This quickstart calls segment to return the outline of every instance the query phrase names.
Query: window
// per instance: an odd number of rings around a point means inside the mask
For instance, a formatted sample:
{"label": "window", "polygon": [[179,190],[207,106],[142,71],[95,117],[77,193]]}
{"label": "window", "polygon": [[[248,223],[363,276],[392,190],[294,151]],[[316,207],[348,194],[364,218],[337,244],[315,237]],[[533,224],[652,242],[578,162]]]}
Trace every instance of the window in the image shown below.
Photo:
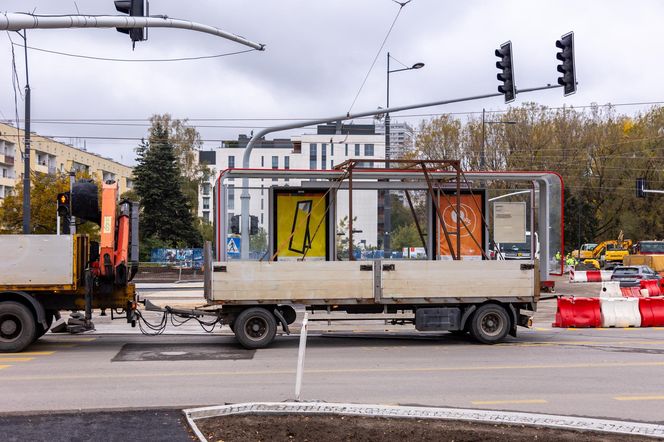
{"label": "window", "polygon": [[261,167],[264,167],[264,156],[261,156]]}
{"label": "window", "polygon": [[374,145],[372,144],[365,144],[365,156],[373,156],[374,154]]}
{"label": "window", "polygon": [[334,161],[332,158],[331,163],[331,169],[335,168],[334,167]]}
{"label": "window", "polygon": [[278,165],[279,161],[277,160],[279,160],[278,156],[272,156],[272,169],[278,169]]}
{"label": "window", "polygon": [[261,205],[260,210],[264,210],[264,198],[261,198]]}
{"label": "window", "polygon": [[326,165],[327,159],[327,144],[322,142],[321,147],[321,169],[327,169],[327,163]]}
{"label": "window", "polygon": [[261,220],[260,222],[262,226],[264,223],[264,215],[265,214],[261,213]]}
{"label": "window", "polygon": [[331,141],[330,146],[330,155],[331,157],[334,156],[334,142]]}
{"label": "window", "polygon": [[210,215],[208,211],[204,211],[203,213],[203,217],[204,221],[209,222],[210,220]]}
{"label": "window", "polygon": [[235,168],[235,156],[229,156],[228,159],[228,168],[230,169]]}
{"label": "window", "polygon": [[208,197],[204,197],[203,200],[203,210],[209,210],[210,208],[210,198]]}
{"label": "window", "polygon": [[355,144],[355,154],[354,152],[355,157],[360,157],[360,144]]}
{"label": "window", "polygon": [[310,164],[309,168],[313,170],[317,168],[317,144],[315,143],[311,143],[310,146]]}
{"label": "window", "polygon": [[284,168],[286,169],[290,169],[290,158],[289,156],[285,156],[284,159]]}
{"label": "window", "polygon": [[235,186],[233,185],[229,185],[228,188],[228,207],[226,207],[230,210],[232,210],[236,207],[234,207],[235,195]]}
{"label": "window", "polygon": [[345,155],[347,158],[348,154],[348,145],[346,142],[345,147]]}
{"label": "window", "polygon": [[203,183],[202,186],[202,194],[205,195],[210,195],[210,183]]}
{"label": "window", "polygon": [[264,195],[264,186],[265,185],[261,184],[261,196]]}

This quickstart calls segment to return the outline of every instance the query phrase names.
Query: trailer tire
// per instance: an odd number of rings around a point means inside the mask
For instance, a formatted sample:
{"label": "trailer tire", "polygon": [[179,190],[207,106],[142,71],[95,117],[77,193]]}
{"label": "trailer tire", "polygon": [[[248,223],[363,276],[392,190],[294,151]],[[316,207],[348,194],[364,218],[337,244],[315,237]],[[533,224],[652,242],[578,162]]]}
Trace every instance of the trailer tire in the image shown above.
{"label": "trailer tire", "polygon": [[273,314],[264,308],[252,307],[241,312],[237,317],[233,323],[233,330],[237,339],[242,346],[248,349],[264,348],[272,342],[276,334],[277,326],[276,320]]}
{"label": "trailer tire", "polygon": [[0,353],[5,352],[20,352],[29,346],[35,340],[36,332],[36,319],[30,309],[21,303],[9,301],[0,303]]}
{"label": "trailer tire", "polygon": [[502,306],[495,304],[485,304],[478,308],[471,318],[470,331],[472,337],[481,343],[486,344],[494,344],[500,342],[508,333],[510,329],[510,321],[508,313]]}

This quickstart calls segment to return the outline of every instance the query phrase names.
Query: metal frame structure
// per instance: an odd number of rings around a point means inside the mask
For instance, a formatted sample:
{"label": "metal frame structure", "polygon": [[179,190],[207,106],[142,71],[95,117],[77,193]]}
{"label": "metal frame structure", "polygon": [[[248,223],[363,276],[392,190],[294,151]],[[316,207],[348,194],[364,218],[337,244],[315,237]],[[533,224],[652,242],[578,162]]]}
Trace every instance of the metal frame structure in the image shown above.
{"label": "metal frame structure", "polygon": [[[221,172],[218,177],[214,189],[215,208],[214,212],[216,261],[228,261],[225,247],[218,246],[226,243],[227,221],[227,179],[241,179],[248,182],[249,179],[301,179],[301,187],[333,190],[330,200],[332,216],[336,217],[336,190],[349,190],[349,219],[352,219],[352,191],[389,189],[394,190],[422,190],[431,192],[434,182],[439,189],[441,184],[457,191],[458,196],[463,189],[472,189],[470,183],[491,181],[531,183],[534,192],[538,197],[537,231],[540,243],[540,277],[542,281],[548,280],[550,274],[562,274],[553,270],[552,261],[555,251],[551,245],[556,244],[561,251],[564,245],[563,226],[563,181],[558,173],[546,171],[508,171],[504,172],[484,171],[461,171],[458,161],[442,161],[438,162],[415,160],[401,161],[402,169],[359,168],[357,163],[366,162],[365,158],[342,163],[334,170],[228,169]],[[428,233],[428,253],[435,251],[432,244],[433,228],[429,222]],[[559,245],[551,232],[555,227],[560,229]],[[449,247],[460,252],[459,241],[459,224],[457,230],[457,248]],[[559,202],[561,211],[553,210]],[[448,169],[430,168],[435,165]],[[435,207],[431,207],[430,211],[439,210]],[[334,229],[334,224],[330,223],[330,229]],[[330,244],[334,248],[334,240]]]}

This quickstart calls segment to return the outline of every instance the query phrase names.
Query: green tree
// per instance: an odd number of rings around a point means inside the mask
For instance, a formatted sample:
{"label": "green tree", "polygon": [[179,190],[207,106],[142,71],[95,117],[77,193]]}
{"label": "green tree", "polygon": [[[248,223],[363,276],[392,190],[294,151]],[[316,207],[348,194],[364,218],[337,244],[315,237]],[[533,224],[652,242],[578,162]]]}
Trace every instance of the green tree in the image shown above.
{"label": "green tree", "polygon": [[200,232],[196,229],[190,203],[183,193],[182,188],[182,175],[169,134],[169,129],[158,121],[153,124],[147,143],[143,141],[137,149],[137,165],[134,170],[136,192],[140,198],[142,209],[140,220],[140,236],[144,243],[149,238],[158,240],[172,247],[198,247],[202,245],[202,238]]}
{"label": "green tree", "polygon": [[256,252],[262,254],[266,252],[268,244],[268,240],[267,233],[264,228],[259,228],[257,234],[250,236],[250,252]]}
{"label": "green tree", "polygon": [[401,226],[394,230],[391,240],[392,241],[391,245],[394,250],[400,250],[405,247],[423,247],[422,241],[417,230],[415,223],[409,223]]}
{"label": "green tree", "polygon": [[152,126],[150,132],[158,125],[166,129],[168,136],[168,140],[173,147],[174,154],[179,164],[182,177],[181,182],[182,191],[188,199],[192,212],[196,215],[198,208],[198,194],[200,185],[204,182],[207,182],[209,177],[212,172],[207,166],[199,164],[198,159],[198,151],[202,145],[201,137],[197,130],[187,124],[187,120],[173,119],[170,114],[154,114],[150,119]]}

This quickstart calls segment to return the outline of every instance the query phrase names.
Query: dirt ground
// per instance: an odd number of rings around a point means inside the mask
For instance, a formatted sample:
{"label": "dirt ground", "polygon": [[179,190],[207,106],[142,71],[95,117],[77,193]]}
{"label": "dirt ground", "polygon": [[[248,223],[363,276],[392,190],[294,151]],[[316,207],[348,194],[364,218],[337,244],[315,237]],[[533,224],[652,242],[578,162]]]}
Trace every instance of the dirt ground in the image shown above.
{"label": "dirt ground", "polygon": [[556,441],[612,442],[625,441],[653,441],[649,438],[605,433],[593,433],[570,430],[563,430],[516,425],[512,426],[495,424],[427,419],[411,419],[329,415],[235,415],[197,420],[196,422],[203,435],[211,442],[260,441],[299,441],[322,442],[340,441],[369,442],[391,440],[468,442],[473,441]]}

